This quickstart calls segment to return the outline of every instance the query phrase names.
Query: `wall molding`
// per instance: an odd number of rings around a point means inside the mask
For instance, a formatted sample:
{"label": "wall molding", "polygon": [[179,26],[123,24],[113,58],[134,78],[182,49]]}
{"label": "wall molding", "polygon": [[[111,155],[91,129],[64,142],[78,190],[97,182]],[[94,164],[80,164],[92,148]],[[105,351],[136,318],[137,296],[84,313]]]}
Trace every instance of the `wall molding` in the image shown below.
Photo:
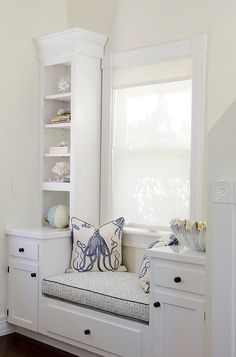
{"label": "wall molding", "polygon": [[210,183],[209,190],[210,201],[209,204],[209,221],[208,232],[210,239],[208,243],[210,258],[211,290],[210,304],[211,312],[211,342],[212,356],[217,357],[235,357],[236,353],[236,345],[235,341],[236,337],[236,282],[235,280],[236,266],[236,182],[232,181],[221,181]]}
{"label": "wall molding", "polygon": [[2,336],[13,333],[14,331],[15,333],[15,327],[7,322],[7,319],[5,315],[0,315],[0,336]]}

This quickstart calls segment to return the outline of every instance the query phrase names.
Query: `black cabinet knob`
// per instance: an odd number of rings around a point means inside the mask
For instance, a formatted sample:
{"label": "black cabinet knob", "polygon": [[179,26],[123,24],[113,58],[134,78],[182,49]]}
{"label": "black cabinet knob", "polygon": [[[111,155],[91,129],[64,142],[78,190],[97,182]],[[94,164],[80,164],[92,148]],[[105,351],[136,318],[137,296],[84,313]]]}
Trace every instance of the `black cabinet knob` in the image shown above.
{"label": "black cabinet knob", "polygon": [[36,277],[36,273],[31,273],[31,277]]}
{"label": "black cabinet knob", "polygon": [[19,248],[19,252],[24,252],[24,248]]}
{"label": "black cabinet knob", "polygon": [[160,302],[154,302],[153,306],[156,308],[160,307],[161,303],[160,305]]}
{"label": "black cabinet knob", "polygon": [[181,281],[181,277],[175,277],[174,280],[175,283],[180,283]]}
{"label": "black cabinet knob", "polygon": [[89,335],[91,333],[89,329],[85,329],[87,330],[84,330],[84,334],[87,335]]}

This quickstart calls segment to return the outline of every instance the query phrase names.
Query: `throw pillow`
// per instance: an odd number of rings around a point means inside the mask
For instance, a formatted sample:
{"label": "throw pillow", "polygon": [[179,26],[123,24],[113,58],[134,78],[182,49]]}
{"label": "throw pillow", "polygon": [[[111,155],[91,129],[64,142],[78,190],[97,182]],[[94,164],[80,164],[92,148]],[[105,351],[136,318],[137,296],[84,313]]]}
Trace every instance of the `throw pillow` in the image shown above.
{"label": "throw pillow", "polygon": [[[139,281],[141,286],[147,294],[148,293],[150,292],[150,257],[145,254],[142,261],[139,272]],[[148,249],[155,247],[158,247],[168,245],[177,245],[178,241],[174,234],[168,234],[164,236],[153,242],[149,244]]]}
{"label": "throw pillow", "polygon": [[90,224],[74,217],[71,219],[72,227],[72,235],[73,243],[71,261],[71,265],[67,272],[109,271],[124,271],[128,270],[122,265],[122,234],[124,223],[124,218],[122,217],[105,224],[99,228],[97,228]]}

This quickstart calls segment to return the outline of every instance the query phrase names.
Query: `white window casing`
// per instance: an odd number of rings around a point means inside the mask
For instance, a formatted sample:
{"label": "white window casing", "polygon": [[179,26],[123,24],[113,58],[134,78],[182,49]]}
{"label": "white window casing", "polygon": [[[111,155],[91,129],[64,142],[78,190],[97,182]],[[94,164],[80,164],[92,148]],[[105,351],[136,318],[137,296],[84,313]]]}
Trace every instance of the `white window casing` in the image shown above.
{"label": "white window casing", "polygon": [[[192,101],[191,142],[190,198],[190,218],[197,220],[203,220],[205,216],[205,139],[205,86],[206,64],[207,39],[206,35],[200,35],[190,39],[138,49],[120,53],[108,54],[103,58],[103,83],[102,128],[101,161],[101,194],[100,217],[100,224],[104,223],[113,218],[111,212],[112,161],[113,115],[113,86],[115,81],[116,86],[124,86],[125,82],[122,82],[124,76],[127,81],[127,75],[121,76],[129,66],[131,75],[131,71],[135,72],[135,67],[140,66],[153,65],[162,66],[163,74],[165,71],[165,64],[169,61],[174,61],[183,60],[187,58],[191,59]],[[147,227],[139,231],[138,227],[133,228],[127,228],[126,245],[135,246],[147,246],[147,241],[152,239],[162,232],[154,233],[152,227]],[[185,79],[185,73],[180,71],[175,77]],[[151,71],[148,78],[148,81],[152,79]],[[153,78],[154,82],[158,82],[158,78]],[[139,75],[134,76],[139,82]],[[174,79],[174,73],[169,76]],[[166,228],[160,227],[161,232]]]}

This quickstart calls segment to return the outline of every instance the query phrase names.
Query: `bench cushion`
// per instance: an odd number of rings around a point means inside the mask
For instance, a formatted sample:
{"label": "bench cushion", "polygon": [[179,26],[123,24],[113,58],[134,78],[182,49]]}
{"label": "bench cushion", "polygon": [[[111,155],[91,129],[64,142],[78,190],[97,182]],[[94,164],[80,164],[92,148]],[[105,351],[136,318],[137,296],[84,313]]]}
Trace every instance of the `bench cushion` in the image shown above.
{"label": "bench cushion", "polygon": [[97,309],[117,315],[121,317],[125,317],[144,322],[149,322],[149,297],[142,289],[139,284],[137,275],[133,273],[123,272],[85,272],[80,274],[76,273],[64,274],[50,277],[43,280],[42,289],[44,294],[88,307]]}

